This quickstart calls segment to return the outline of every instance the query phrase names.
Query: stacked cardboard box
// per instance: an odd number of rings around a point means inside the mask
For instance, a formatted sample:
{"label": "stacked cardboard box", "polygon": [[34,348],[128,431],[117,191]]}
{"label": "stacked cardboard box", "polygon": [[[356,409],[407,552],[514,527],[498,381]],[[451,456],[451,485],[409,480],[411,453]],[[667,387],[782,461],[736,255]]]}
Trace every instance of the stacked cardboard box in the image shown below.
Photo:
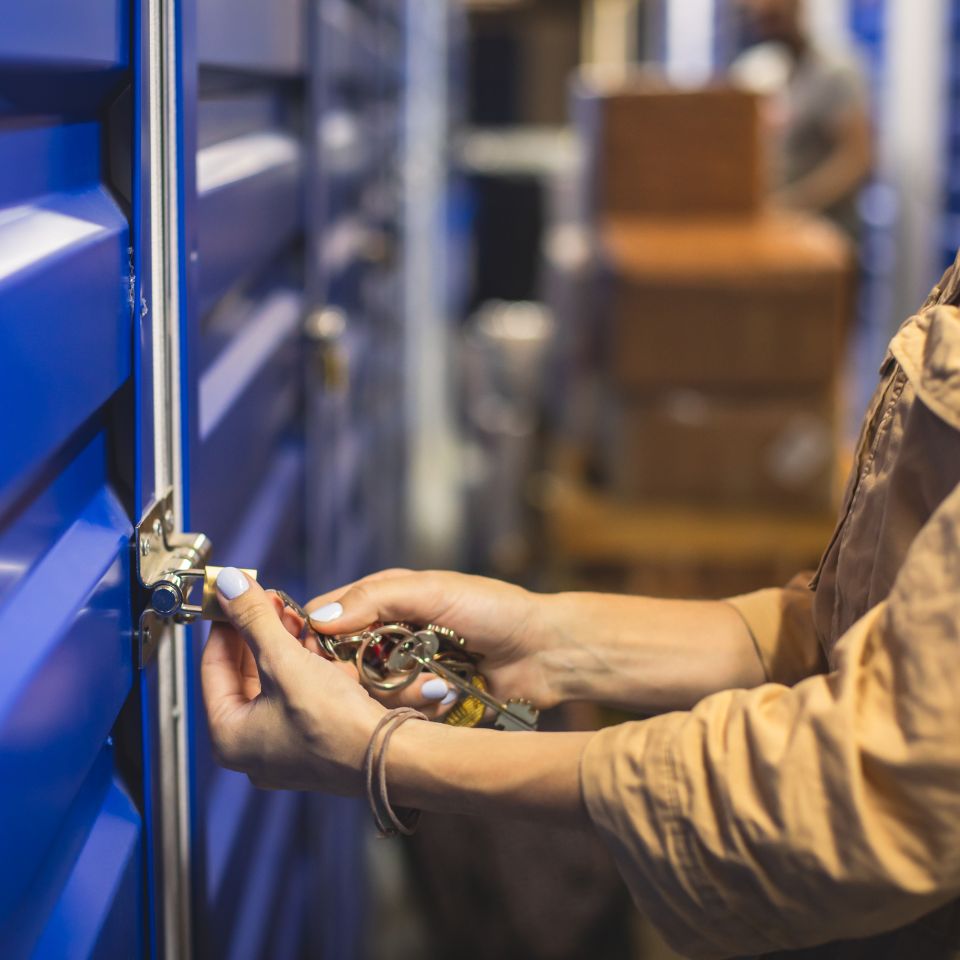
{"label": "stacked cardboard box", "polygon": [[595,71],[583,71],[574,85],[574,117],[587,153],[590,201],[599,220],[612,216],[651,218],[703,218],[753,215],[762,208],[768,188],[758,99],[750,94],[719,88],[691,92],[668,89],[656,76],[641,73],[629,80],[609,79]]}
{"label": "stacked cardboard box", "polygon": [[[586,189],[597,268],[593,308],[579,322],[600,325],[599,378],[601,396],[592,451],[604,483],[594,523],[610,525],[607,550],[617,569],[630,565],[629,587],[661,584],[649,593],[719,595],[730,587],[759,585],[795,565],[813,563],[831,524],[837,441],[837,389],[846,325],[852,309],[852,254],[845,237],[816,217],[774,211],[766,206],[767,184],[758,99],[726,88],[681,93],[644,78],[612,85],[583,79],[577,84],[576,115],[587,148]],[[674,555],[640,532],[656,516],[672,517],[680,553]],[[739,530],[780,529],[779,540],[746,539],[755,549],[747,556],[735,548]],[[557,533],[566,521],[561,511],[548,521],[548,537],[583,555],[583,544]],[[622,531],[629,529],[642,541],[637,551],[627,550]],[[720,545],[705,561],[696,559],[705,543]]]}
{"label": "stacked cardboard box", "polygon": [[795,215],[761,213],[753,217],[721,222],[608,220],[600,231],[606,310],[607,419],[602,436],[603,457],[612,488],[625,497],[806,511],[830,508],[836,451],[836,388],[843,350],[843,332],[850,301],[848,247],[827,223]]}

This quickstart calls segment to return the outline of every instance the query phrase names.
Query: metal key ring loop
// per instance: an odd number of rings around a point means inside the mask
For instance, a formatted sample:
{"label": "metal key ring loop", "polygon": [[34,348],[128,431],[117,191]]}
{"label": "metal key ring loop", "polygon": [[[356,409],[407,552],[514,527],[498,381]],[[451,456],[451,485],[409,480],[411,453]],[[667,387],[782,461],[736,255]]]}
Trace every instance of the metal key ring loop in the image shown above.
{"label": "metal key ring loop", "polygon": [[380,626],[365,632],[356,656],[356,663],[361,681],[364,685],[383,692],[394,692],[404,689],[414,682],[422,672],[423,668],[418,662],[416,667],[403,675],[400,679],[384,680],[373,674],[365,661],[365,655],[372,642],[389,636],[398,637],[404,642],[414,642],[422,647],[422,641],[409,629],[400,625]]}
{"label": "metal key ring loop", "polygon": [[347,634],[325,635],[325,641],[324,646],[335,659],[344,662],[354,661],[358,648],[362,645],[364,638],[370,633],[369,629],[353,634]]}

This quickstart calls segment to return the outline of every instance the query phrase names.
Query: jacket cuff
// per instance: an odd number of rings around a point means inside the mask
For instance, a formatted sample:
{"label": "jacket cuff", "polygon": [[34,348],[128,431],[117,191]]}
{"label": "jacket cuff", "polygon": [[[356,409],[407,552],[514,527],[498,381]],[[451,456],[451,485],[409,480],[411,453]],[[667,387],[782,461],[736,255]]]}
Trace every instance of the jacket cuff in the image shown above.
{"label": "jacket cuff", "polygon": [[804,679],[827,670],[827,663],[816,632],[813,615],[814,592],[803,585],[804,576],[796,577],[786,588],[765,589],[729,599],[725,601],[738,612],[748,629],[769,682],[792,686]]}

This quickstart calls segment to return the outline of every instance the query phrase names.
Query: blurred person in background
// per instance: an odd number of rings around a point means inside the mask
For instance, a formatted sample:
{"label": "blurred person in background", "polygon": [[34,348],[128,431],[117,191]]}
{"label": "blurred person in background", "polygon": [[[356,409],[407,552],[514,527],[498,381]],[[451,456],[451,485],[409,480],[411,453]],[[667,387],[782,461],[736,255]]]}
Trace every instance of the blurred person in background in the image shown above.
{"label": "blurred person in background", "polygon": [[734,84],[766,96],[766,120],[772,147],[776,204],[827,216],[856,241],[859,236],[858,193],[870,175],[873,161],[872,130],[867,89],[862,69],[854,57],[820,47],[807,30],[803,0],[737,0],[745,49],[729,71]]}

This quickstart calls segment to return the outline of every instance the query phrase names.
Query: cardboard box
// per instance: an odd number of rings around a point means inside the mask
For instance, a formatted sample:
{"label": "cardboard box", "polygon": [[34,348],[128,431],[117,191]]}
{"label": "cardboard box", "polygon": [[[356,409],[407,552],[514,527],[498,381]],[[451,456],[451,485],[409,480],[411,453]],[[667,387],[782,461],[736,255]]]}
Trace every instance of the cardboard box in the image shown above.
{"label": "cardboard box", "polygon": [[621,390],[654,391],[672,388],[787,391],[821,388],[834,382],[842,360],[842,347],[853,306],[852,253],[848,242],[834,227],[819,219],[798,215],[770,213],[753,220],[689,223],[614,220],[602,225],[600,239],[604,273],[600,309],[607,321],[606,340],[609,373]]}
{"label": "cardboard box", "polygon": [[598,220],[608,216],[674,217],[751,216],[759,211],[769,190],[758,97],[745,92],[719,87],[693,91],[672,90],[646,73],[608,84],[594,71],[584,70],[574,85],[574,115],[587,155],[588,193]]}
{"label": "cardboard box", "polygon": [[720,396],[679,389],[641,400],[623,399],[610,405],[604,448],[605,473],[615,493],[625,499],[671,501],[723,506],[770,507],[790,511],[830,510],[836,461],[833,394],[826,393],[796,398]]}

